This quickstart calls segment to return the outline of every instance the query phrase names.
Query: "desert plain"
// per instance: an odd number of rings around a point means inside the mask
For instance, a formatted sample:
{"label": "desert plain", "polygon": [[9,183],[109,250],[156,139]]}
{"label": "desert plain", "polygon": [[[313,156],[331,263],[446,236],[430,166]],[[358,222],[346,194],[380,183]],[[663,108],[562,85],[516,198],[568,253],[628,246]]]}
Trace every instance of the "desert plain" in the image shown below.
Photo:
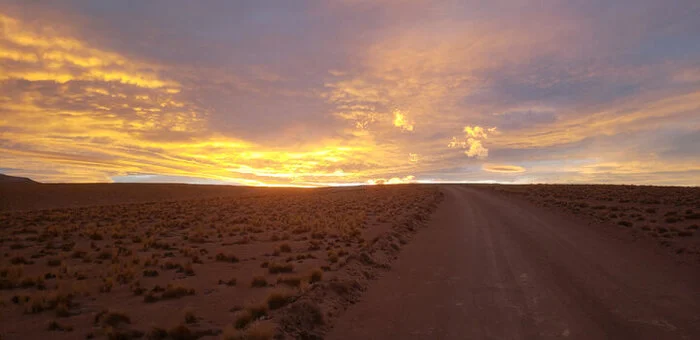
{"label": "desert plain", "polygon": [[41,184],[25,181],[0,182],[0,335],[2,339],[76,338],[143,339],[249,339],[294,338],[306,339],[551,338],[692,338],[699,333],[700,189],[692,187],[585,185],[387,185],[310,189],[151,184]]}

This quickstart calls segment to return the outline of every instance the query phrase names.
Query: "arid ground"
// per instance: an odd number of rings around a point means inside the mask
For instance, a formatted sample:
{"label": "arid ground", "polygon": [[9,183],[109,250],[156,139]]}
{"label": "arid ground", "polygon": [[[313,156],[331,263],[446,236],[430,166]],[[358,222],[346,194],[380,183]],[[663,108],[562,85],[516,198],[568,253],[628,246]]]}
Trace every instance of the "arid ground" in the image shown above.
{"label": "arid ground", "polygon": [[538,185],[528,186],[468,185],[397,185],[312,189],[284,189],[211,186],[120,184],[60,185],[14,182],[0,184],[0,339],[65,338],[104,338],[193,339],[197,338],[268,339],[272,337],[348,339],[426,339],[613,338],[690,339],[700,337],[700,189],[672,187]]}
{"label": "arid ground", "polygon": [[0,333],[3,339],[72,338],[98,337],[121,338],[196,338],[210,336],[232,338],[270,338],[278,327],[289,337],[299,337],[306,333],[321,334],[379,271],[385,268],[415,229],[428,219],[443,194],[434,186],[395,186],[317,189],[265,189],[213,186],[159,185],[53,185],[29,183],[7,183],[1,186],[0,242]]}

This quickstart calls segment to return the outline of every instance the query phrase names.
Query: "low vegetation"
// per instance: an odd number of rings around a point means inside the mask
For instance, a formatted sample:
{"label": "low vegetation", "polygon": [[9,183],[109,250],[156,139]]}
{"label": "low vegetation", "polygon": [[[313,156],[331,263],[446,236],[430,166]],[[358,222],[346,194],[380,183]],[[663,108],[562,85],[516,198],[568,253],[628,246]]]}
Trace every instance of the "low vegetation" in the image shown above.
{"label": "low vegetation", "polygon": [[700,233],[696,232],[698,226],[696,220],[700,218],[700,213],[695,211],[700,204],[700,187],[665,187],[643,186],[603,185],[510,185],[507,186],[491,186],[496,190],[519,194],[540,205],[547,207],[561,209],[592,219],[600,223],[619,226],[634,234],[656,239],[659,245],[668,249],[670,254],[677,256],[680,262],[700,263]]}
{"label": "low vegetation", "polygon": [[[435,187],[406,185],[308,190],[292,189],[237,189],[236,195],[183,200],[166,200],[146,203],[114,204],[50,209],[0,212],[0,315],[4,316],[3,327],[26,338],[50,338],[58,332],[70,332],[77,337],[111,338],[190,339],[206,334],[220,336],[215,330],[228,326],[208,319],[209,314],[232,315],[229,331],[221,335],[231,339],[272,339],[278,331],[277,321],[314,287],[321,288],[340,274],[351,259],[371,244],[368,240],[376,239],[404,221],[428,216],[441,196]],[[168,324],[160,313],[181,315],[177,324]],[[235,310],[230,306],[245,306]]]}

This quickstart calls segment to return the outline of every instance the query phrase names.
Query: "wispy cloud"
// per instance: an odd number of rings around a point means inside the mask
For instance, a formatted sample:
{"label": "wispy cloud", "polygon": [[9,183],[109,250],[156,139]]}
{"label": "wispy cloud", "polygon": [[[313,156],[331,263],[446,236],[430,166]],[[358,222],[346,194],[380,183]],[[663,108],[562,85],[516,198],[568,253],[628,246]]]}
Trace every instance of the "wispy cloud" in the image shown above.
{"label": "wispy cloud", "polygon": [[[463,1],[456,2],[350,1],[322,3],[290,2],[275,6],[227,2],[205,7],[175,0],[124,4],[116,1],[96,7],[78,2],[48,6],[43,2],[17,2],[0,4],[0,167],[44,181],[108,181],[146,174],[254,185],[311,185],[383,182],[494,180],[700,184],[700,149],[691,147],[700,129],[700,28],[697,1],[681,0],[666,5],[653,0],[534,4],[524,1],[509,2],[507,8],[497,2]],[[159,14],[168,5],[169,16]]]}
{"label": "wispy cloud", "polygon": [[521,173],[527,171],[523,167],[515,165],[490,164],[483,164],[482,169],[489,172],[506,173]]}

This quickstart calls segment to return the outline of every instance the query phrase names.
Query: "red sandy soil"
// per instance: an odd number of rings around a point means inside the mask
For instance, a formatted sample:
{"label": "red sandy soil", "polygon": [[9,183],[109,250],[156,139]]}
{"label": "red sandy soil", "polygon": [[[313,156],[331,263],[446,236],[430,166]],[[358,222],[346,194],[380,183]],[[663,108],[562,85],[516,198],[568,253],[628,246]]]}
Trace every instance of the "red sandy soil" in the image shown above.
{"label": "red sandy soil", "polygon": [[271,189],[170,185],[77,185],[5,184],[0,187],[4,211],[0,213],[0,339],[75,338],[223,338],[231,339],[246,338],[267,339],[276,334],[290,338],[323,333],[344,308],[354,300],[380,268],[385,268],[415,229],[436,207],[441,195],[437,187],[416,185],[348,188],[304,189]]}
{"label": "red sandy soil", "polygon": [[[698,188],[671,188],[604,186],[442,186],[446,198],[430,221],[402,251],[389,272],[373,283],[357,304],[353,305],[336,322],[327,339],[530,339],[553,338],[592,339],[700,339],[700,272],[696,263],[681,263],[652,237],[638,237],[633,230],[648,223],[658,229],[664,216],[676,216],[682,221],[670,222],[680,230],[690,230],[686,226],[694,221],[688,209],[700,210]],[[587,214],[590,210],[607,212],[605,221],[593,223]],[[635,223],[632,227],[617,224],[618,218],[610,217],[611,210]],[[675,236],[687,241],[686,247],[697,246],[698,232],[690,236]],[[578,201],[579,215],[572,214],[560,206],[571,206]],[[642,213],[650,206],[657,208],[652,217]],[[526,197],[509,191],[530,193]],[[535,205],[532,201],[550,205],[546,207]],[[596,208],[597,204],[618,209]]]}
{"label": "red sandy soil", "polygon": [[[104,205],[123,203],[134,203],[183,200],[187,199],[221,197],[243,194],[252,190],[264,191],[264,188],[256,188],[216,185],[159,184],[136,184],[124,183],[102,184],[40,184],[35,182],[27,183],[17,182],[22,178],[5,176],[16,181],[0,181],[0,211],[35,210]],[[295,190],[293,189],[279,189],[283,190]]]}
{"label": "red sandy soil", "polygon": [[555,210],[563,210],[583,218],[590,223],[602,224],[614,228],[626,229],[635,238],[654,240],[679,262],[700,264],[700,210],[700,187],[665,187],[643,186],[601,185],[503,185],[490,187],[500,192],[519,195],[540,206]]}
{"label": "red sandy soil", "polygon": [[[0,183],[0,235],[0,339],[104,337],[266,339],[273,337],[315,339],[433,339],[604,338],[687,339],[700,338],[700,273],[698,262],[700,233],[697,229],[700,195],[699,188],[546,185],[526,186],[464,185],[414,185],[313,189],[276,189],[175,185],[51,185],[28,183]],[[254,276],[265,279],[260,288],[253,286]]]}

